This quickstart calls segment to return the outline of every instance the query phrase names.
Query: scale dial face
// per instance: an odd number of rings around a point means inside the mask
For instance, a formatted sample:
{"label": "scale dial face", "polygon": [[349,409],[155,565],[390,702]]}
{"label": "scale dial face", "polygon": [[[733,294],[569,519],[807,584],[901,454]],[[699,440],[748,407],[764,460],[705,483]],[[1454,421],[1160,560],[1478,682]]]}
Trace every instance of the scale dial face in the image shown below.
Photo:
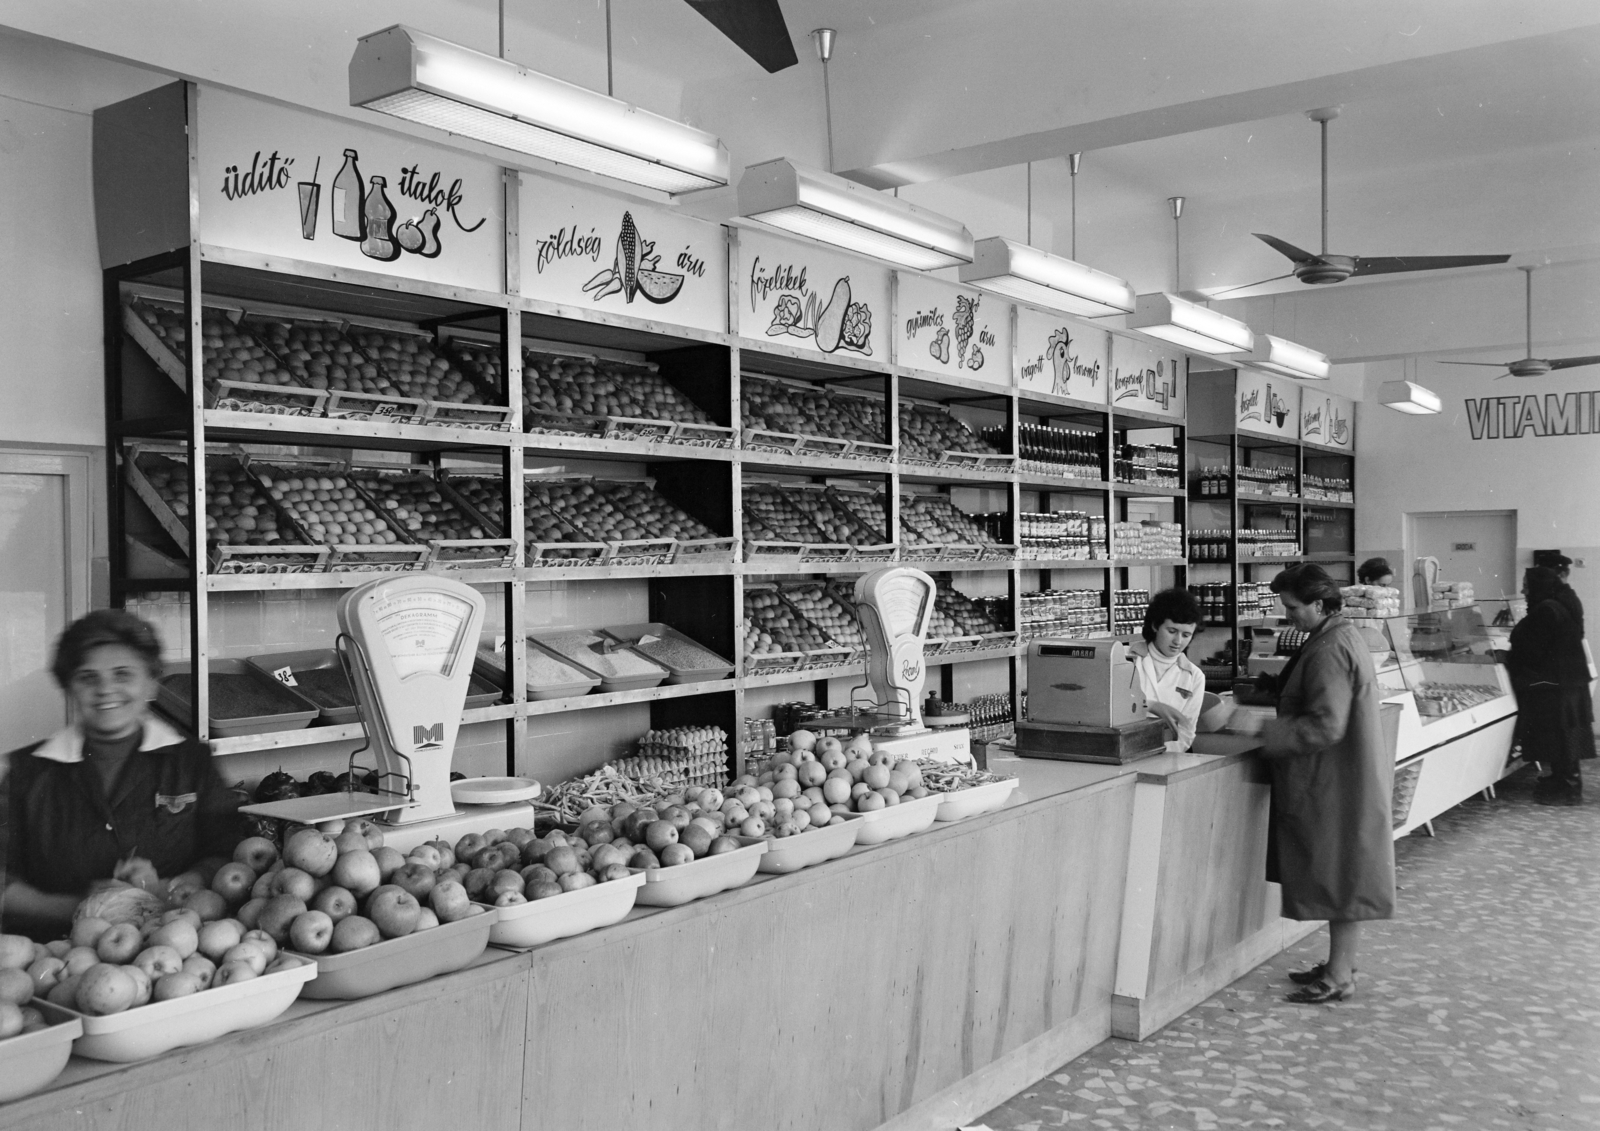
{"label": "scale dial face", "polygon": [[392,660],[395,673],[403,679],[422,673],[451,677],[463,654],[473,655],[467,648],[466,634],[472,618],[473,606],[466,600],[443,591],[411,590],[374,600],[372,616]]}
{"label": "scale dial face", "polygon": [[887,633],[891,640],[916,633],[918,626],[922,623],[925,609],[934,592],[922,579],[907,573],[884,579],[874,590],[873,597]]}

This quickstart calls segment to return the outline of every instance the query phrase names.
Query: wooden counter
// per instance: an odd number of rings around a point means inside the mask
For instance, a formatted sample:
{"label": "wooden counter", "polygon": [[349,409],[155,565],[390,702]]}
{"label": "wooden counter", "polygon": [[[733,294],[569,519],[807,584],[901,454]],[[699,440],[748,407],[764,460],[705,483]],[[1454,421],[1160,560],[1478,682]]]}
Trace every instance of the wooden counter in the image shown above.
{"label": "wooden counter", "polygon": [[433,1128],[522,1128],[526,1131],[949,1128],[995,1105],[1114,1032],[1139,1037],[1243,972],[1239,964],[1287,939],[1262,871],[1266,795],[1250,759],[1234,749],[1222,756],[1164,756],[1121,767],[997,759],[996,769],[1020,773],[1024,798],[1002,811],[852,854],[840,860],[671,910],[640,909],[618,926],[519,954],[492,950],[466,971],[354,1003],[298,1003],[275,1025],[127,1067],[75,1060],[52,1090],[0,1107],[0,1129]]}

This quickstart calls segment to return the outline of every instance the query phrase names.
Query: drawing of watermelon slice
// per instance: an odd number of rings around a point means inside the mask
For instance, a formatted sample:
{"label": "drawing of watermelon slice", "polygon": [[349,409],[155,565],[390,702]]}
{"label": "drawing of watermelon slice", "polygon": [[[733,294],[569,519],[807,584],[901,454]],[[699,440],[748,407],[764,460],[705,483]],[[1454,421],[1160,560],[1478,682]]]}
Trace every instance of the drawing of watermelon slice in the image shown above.
{"label": "drawing of watermelon slice", "polygon": [[685,278],[683,274],[666,273],[642,268],[637,271],[637,284],[639,293],[653,303],[664,304],[673,300],[682,288]]}

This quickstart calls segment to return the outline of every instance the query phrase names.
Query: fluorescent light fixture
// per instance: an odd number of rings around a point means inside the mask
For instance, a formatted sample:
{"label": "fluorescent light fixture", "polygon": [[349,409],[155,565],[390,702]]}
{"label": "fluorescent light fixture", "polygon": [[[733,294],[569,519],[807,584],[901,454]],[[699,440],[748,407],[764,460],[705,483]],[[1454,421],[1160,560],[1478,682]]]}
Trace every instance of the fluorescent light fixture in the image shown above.
{"label": "fluorescent light fixture", "polygon": [[350,103],[494,145],[668,193],[679,193],[729,184],[731,159],[716,136],[589,90],[397,24],[359,39],[349,66]]}
{"label": "fluorescent light fixture", "polygon": [[1437,414],[1442,411],[1442,401],[1436,393],[1410,381],[1401,380],[1382,383],[1379,390],[1379,399],[1382,404],[1399,412],[1416,415]]}
{"label": "fluorescent light fixture", "polygon": [[972,262],[975,240],[961,223],[843,178],[781,158],[747,167],[737,187],[740,214],[768,225],[910,268],[929,270]]}
{"label": "fluorescent light fixture", "polygon": [[1136,304],[1132,287],[1125,281],[1077,262],[1045,252],[1031,246],[996,236],[976,241],[973,262],[960,268],[959,280],[1013,298],[1079,316],[1094,317],[1131,312]]}
{"label": "fluorescent light fixture", "polygon": [[1255,336],[1246,324],[1216,312],[1206,307],[1169,293],[1158,292],[1137,296],[1134,311],[1128,321],[1128,327],[1165,340],[1193,352],[1208,354],[1231,354],[1251,351],[1255,344]]}
{"label": "fluorescent light fixture", "polygon": [[1330,376],[1331,366],[1327,356],[1293,341],[1266,334],[1257,336],[1255,347],[1247,357],[1240,359],[1242,364],[1286,377],[1313,380],[1325,380]]}

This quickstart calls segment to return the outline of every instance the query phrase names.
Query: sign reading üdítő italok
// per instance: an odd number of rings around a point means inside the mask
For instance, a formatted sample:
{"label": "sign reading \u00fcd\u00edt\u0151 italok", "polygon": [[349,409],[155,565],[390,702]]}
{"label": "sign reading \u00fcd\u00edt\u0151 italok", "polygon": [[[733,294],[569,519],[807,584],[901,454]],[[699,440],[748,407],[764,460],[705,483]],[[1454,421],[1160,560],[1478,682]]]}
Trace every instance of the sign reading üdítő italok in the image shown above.
{"label": "sign reading \u00fcd\u00edt\u0151 italok", "polygon": [[890,364],[888,324],[891,269],[882,264],[841,254],[808,242],[778,238],[749,226],[737,229],[738,276],[735,281],[739,336],[756,344],[766,342],[843,359],[873,359],[884,365]]}
{"label": "sign reading \u00fcd\u00edt\u0151 italok", "polygon": [[1070,320],[1060,314],[1018,305],[1016,326],[1018,385],[1024,391],[1046,393],[1104,406],[1109,401],[1111,378],[1111,334],[1107,331]]}
{"label": "sign reading \u00fcd\u00edt\u0151 italok", "polygon": [[290,261],[309,262],[485,291],[503,290],[504,227],[501,169],[488,160],[386,131],[205,86],[199,91],[198,153],[201,243]]}
{"label": "sign reading \u00fcd\u00edt\u0151 italok", "polygon": [[896,363],[906,367],[1003,386],[1010,386],[1011,335],[1011,305],[1008,300],[976,288],[957,285],[919,273],[899,271],[895,333]]}

